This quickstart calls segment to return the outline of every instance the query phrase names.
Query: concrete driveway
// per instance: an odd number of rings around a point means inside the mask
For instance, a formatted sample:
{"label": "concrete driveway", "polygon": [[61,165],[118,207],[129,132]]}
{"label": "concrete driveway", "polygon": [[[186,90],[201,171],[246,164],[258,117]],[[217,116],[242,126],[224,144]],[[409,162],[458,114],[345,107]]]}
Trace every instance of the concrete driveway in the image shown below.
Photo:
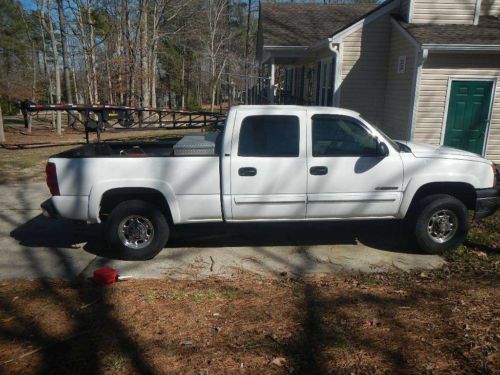
{"label": "concrete driveway", "polygon": [[110,266],[119,270],[122,275],[145,278],[199,278],[215,275],[231,277],[242,270],[258,273],[275,275],[283,272],[299,275],[348,271],[374,272],[391,270],[430,269],[442,266],[445,262],[441,257],[421,253],[405,238],[402,226],[397,222],[297,223],[194,225],[175,227],[167,247],[154,260],[133,262],[108,259],[106,246],[101,239],[102,226],[78,224],[68,220],[56,220],[42,217],[39,204],[49,196],[47,189],[44,184],[34,183],[23,185],[0,186],[2,201],[0,208],[0,279],[51,277],[74,279],[80,275],[89,276],[97,267]]}

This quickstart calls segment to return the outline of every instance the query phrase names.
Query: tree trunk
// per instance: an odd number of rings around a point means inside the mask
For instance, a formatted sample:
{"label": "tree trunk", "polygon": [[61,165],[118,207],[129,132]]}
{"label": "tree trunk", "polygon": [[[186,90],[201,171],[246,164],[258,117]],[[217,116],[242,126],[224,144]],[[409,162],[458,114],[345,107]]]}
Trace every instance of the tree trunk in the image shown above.
{"label": "tree trunk", "polygon": [[0,106],[0,143],[4,143],[5,141],[4,125],[3,120],[1,104]]}
{"label": "tree trunk", "polygon": [[184,56],[185,52],[185,46],[184,48],[184,52],[182,56],[182,63],[181,82],[181,109],[184,109],[185,107],[185,98],[184,94],[185,90],[185,60]]}
{"label": "tree trunk", "polygon": [[248,0],[248,11],[247,15],[246,36],[245,57],[244,75],[245,77],[245,92],[247,93],[245,96],[245,103],[249,105],[248,98],[248,92],[249,88],[248,83],[248,63],[249,43],[250,23],[251,11],[251,7],[252,1]]}
{"label": "tree trunk", "polygon": [[[41,9],[39,14],[41,29],[42,47],[42,54],[44,69],[46,76],[49,83],[49,102],[54,105],[54,85],[51,73],[48,67],[47,52],[45,36],[45,32],[48,30],[46,23],[44,6],[45,8],[45,3],[43,0],[40,7]],[[52,126],[56,125],[53,122]]]}
{"label": "tree trunk", "polygon": [[90,1],[87,10],[87,18],[89,26],[89,43],[90,61],[91,83],[91,96],[92,104],[96,104],[99,102],[98,91],[97,68],[96,49],[94,37],[94,29],[92,15],[92,10],[91,3]]}
{"label": "tree trunk", "polygon": [[59,20],[60,37],[61,43],[61,48],[63,64],[64,79],[66,94],[66,99],[68,103],[73,103],[73,99],[71,87],[70,70],[69,65],[69,61],[67,49],[66,32],[66,22],[64,13],[63,0],[57,0],[57,5]]}
{"label": "tree trunk", "polygon": [[105,60],[106,70],[108,89],[108,103],[110,104],[114,104],[113,94],[113,90],[111,74],[111,69],[109,61],[108,51],[106,49]]}
{"label": "tree trunk", "polygon": [[141,0],[140,5],[140,10],[141,14],[140,19],[140,52],[141,74],[141,97],[143,106],[150,106],[149,74],[148,43],[148,0]]}
{"label": "tree trunk", "polygon": [[[51,42],[54,62],[55,75],[56,87],[56,99],[57,103],[61,103],[61,89],[60,68],[58,60],[58,53],[52,18],[50,13],[51,9],[51,0],[49,0],[47,4],[48,15],[49,33],[50,38]],[[56,115],[56,129],[57,135],[61,135],[62,128],[61,119],[61,112],[57,110]]]}

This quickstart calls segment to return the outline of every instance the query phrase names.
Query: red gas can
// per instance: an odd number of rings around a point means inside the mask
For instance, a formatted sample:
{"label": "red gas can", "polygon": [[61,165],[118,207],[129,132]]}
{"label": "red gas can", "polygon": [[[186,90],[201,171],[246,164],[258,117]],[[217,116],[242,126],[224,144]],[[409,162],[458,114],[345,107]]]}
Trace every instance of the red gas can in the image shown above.
{"label": "red gas can", "polygon": [[108,285],[113,283],[117,281],[118,279],[118,271],[112,268],[108,267],[106,267],[95,270],[93,274],[93,280],[96,284],[101,285]]}

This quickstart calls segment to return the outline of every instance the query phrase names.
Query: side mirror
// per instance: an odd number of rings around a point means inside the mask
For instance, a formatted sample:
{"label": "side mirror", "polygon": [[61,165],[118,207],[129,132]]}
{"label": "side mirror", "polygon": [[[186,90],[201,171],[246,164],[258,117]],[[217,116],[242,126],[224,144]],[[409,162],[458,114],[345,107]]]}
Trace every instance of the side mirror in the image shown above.
{"label": "side mirror", "polygon": [[378,154],[383,157],[387,157],[389,154],[389,149],[387,145],[385,143],[378,141],[377,148]]}

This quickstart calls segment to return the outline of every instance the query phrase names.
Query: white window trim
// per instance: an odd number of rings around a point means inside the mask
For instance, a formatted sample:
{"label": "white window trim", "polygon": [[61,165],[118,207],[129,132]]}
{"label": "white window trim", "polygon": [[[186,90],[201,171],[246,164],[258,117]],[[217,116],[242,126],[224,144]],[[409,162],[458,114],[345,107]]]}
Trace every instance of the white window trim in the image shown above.
{"label": "white window trim", "polygon": [[487,122],[482,152],[481,156],[485,156],[487,148],[489,137],[493,108],[495,101],[495,97],[497,86],[497,77],[491,76],[484,77],[464,76],[449,76],[446,96],[445,103],[445,107],[441,130],[440,145],[444,144],[448,114],[452,83],[455,81],[484,81],[493,82],[491,96],[490,101],[490,105]]}

